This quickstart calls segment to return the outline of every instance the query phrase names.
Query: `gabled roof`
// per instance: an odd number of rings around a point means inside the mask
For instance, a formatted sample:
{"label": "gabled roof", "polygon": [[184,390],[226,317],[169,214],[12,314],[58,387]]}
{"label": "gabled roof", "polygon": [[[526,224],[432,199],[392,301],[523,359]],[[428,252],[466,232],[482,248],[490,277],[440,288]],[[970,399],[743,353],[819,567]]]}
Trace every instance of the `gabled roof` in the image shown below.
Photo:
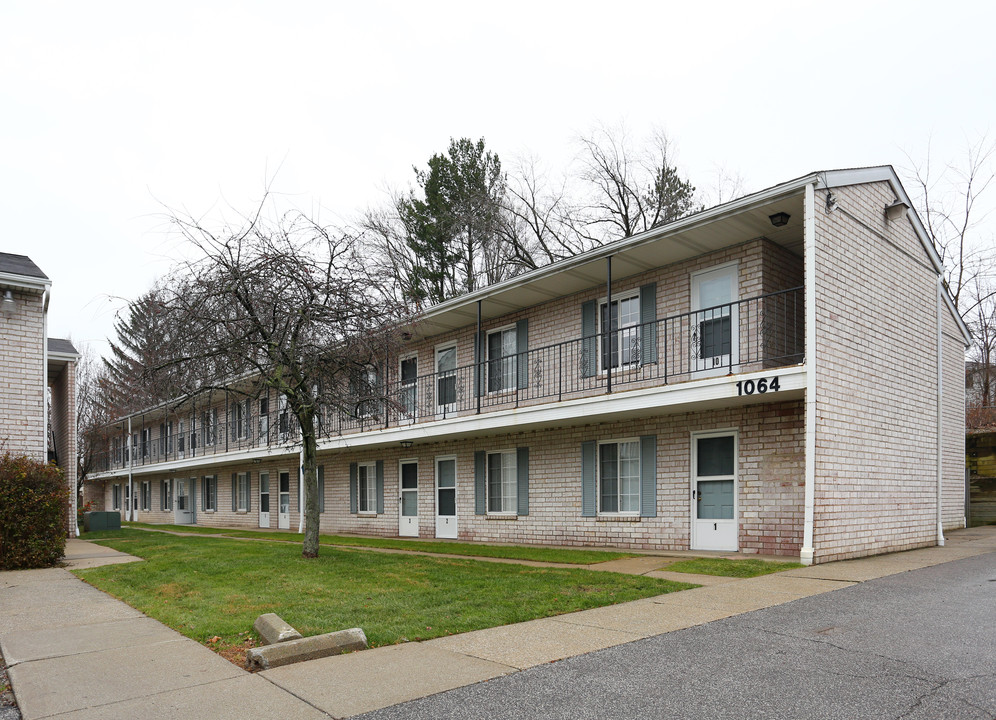
{"label": "gabled roof", "polygon": [[48,338],[47,345],[48,353],[50,354],[79,356],[79,354],[70,340],[59,338]]}
{"label": "gabled roof", "polygon": [[51,286],[51,281],[28,256],[0,252],[0,287],[11,287],[40,292]]}

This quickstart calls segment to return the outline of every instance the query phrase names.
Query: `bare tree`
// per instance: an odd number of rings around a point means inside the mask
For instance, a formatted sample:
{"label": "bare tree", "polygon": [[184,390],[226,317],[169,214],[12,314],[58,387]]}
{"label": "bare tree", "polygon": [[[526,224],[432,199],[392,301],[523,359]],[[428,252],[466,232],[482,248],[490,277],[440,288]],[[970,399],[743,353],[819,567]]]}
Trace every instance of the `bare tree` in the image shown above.
{"label": "bare tree", "polygon": [[80,356],[76,364],[77,485],[78,493],[90,472],[94,469],[98,457],[106,448],[105,428],[112,419],[114,408],[110,401],[109,378],[107,369],[100,357],[96,355],[91,346],[81,342],[77,347]]}
{"label": "bare tree", "polygon": [[305,531],[303,557],[317,557],[319,531],[316,420],[320,411],[349,412],[355,409],[355,388],[350,381],[388,353],[407,318],[401,305],[394,302],[381,277],[363,261],[355,235],[317,223],[299,213],[287,213],[274,220],[263,219],[266,200],[253,216],[245,218],[240,226],[216,231],[197,218],[173,212],[171,219],[181,236],[196,249],[197,259],[180,263],[163,282],[161,318],[179,344],[154,373],[182,364],[187,370],[182,376],[199,379],[186,389],[188,396],[214,389],[230,391],[233,379],[251,377],[286,397],[288,407],[298,423],[303,451],[303,480],[305,491]]}
{"label": "bare tree", "polygon": [[627,237],[673,221],[696,209],[695,188],[680,176],[675,163],[673,144],[662,130],[655,131],[647,145],[635,150],[624,126],[613,128],[600,126],[587,136],[580,138],[581,152],[579,181],[586,195],[568,215],[574,232],[585,241],[598,244],[621,237]]}

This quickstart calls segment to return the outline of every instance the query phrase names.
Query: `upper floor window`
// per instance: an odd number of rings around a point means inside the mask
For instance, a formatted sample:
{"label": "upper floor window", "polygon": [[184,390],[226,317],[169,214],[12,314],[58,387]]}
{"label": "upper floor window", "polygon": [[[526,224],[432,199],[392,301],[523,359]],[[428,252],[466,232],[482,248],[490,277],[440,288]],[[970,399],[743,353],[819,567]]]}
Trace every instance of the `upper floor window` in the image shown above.
{"label": "upper floor window", "polygon": [[609,303],[605,302],[600,303],[599,322],[599,331],[601,338],[600,369],[627,367],[639,364],[641,359],[641,312],[639,290],[625,296],[618,296]]}
{"label": "upper floor window", "polygon": [[514,325],[488,333],[487,338],[487,372],[488,392],[498,392],[515,389],[517,384],[517,333]]}
{"label": "upper floor window", "polygon": [[217,438],[218,412],[217,408],[213,408],[201,412],[201,433],[204,446],[214,445]]}

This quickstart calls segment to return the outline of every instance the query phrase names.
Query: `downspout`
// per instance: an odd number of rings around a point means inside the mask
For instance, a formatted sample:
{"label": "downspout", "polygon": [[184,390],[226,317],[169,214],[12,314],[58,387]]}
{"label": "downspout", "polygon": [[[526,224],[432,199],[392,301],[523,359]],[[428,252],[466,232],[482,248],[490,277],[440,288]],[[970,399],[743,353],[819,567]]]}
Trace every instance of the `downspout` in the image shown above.
{"label": "downspout", "polygon": [[937,354],[937,406],[936,410],[937,424],[936,428],[937,436],[936,498],[937,546],[945,546],[945,541],[943,530],[942,502],[943,468],[942,458],[943,446],[943,425],[942,421],[943,401],[943,379],[942,322],[942,276],[938,273],[936,287]]}
{"label": "downspout", "polygon": [[[612,268],[611,263],[612,255],[606,256],[607,266],[607,277],[606,281],[607,287],[606,316],[606,323],[607,327],[602,327],[605,346],[608,350],[608,355],[606,365],[606,394],[611,394],[612,390],[612,355],[613,343],[615,339],[611,335],[611,318]],[[598,320],[599,307],[596,307],[596,325]],[[596,353],[600,351],[596,347]],[[597,368],[597,358],[595,367]]]}
{"label": "downspout", "polygon": [[481,333],[482,319],[482,300],[477,300],[477,321],[475,345],[477,348],[476,366],[474,371],[476,374],[475,383],[476,393],[476,413],[480,415],[481,409],[481,398],[484,392],[484,379],[483,364],[486,350],[485,349]]}
{"label": "downspout", "polygon": [[48,387],[48,352],[47,347],[48,343],[47,318],[47,313],[50,295],[50,291],[46,288],[43,292],[43,335],[42,339],[43,343],[43,390],[42,397],[43,413],[42,436],[42,448],[41,459],[44,464],[48,464]]}
{"label": "downspout", "polygon": [[814,184],[810,183],[805,186],[804,219],[804,276],[806,385],[805,406],[805,446],[804,513],[803,544],[800,553],[800,563],[811,565],[814,559],[814,529],[816,465],[815,461],[816,445],[816,414],[817,410],[816,393],[816,315],[815,200]]}

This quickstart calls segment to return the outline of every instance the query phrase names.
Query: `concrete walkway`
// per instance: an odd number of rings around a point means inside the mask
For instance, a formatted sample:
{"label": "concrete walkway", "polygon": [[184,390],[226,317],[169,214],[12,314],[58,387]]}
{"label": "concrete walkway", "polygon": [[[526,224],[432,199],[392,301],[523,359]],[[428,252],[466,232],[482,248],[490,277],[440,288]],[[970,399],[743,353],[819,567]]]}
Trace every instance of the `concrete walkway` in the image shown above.
{"label": "concrete walkway", "polygon": [[[810,567],[746,580],[724,579],[698,589],[555,617],[422,642],[391,646],[249,674],[204,647],[80,581],[64,568],[0,573],[0,649],[9,668],[8,674],[24,720],[49,717],[70,718],[341,718],[512,673],[525,668],[837,589],[875,578],[996,551],[996,526],[950,532],[946,546]],[[125,554],[73,539],[67,546],[67,565],[78,567],[135,560]]]}

